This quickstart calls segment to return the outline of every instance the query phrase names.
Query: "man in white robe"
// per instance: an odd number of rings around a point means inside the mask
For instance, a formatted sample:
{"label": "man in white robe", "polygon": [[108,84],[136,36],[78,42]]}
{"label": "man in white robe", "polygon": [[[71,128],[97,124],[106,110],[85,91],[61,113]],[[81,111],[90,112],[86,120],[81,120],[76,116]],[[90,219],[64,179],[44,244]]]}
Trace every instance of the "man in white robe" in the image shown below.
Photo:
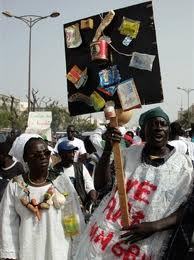
{"label": "man in white robe", "polygon": [[[128,200],[129,212],[132,222],[128,230],[124,235],[122,230],[121,214],[117,188],[115,186],[110,194],[106,196],[94,214],[83,236],[76,255],[75,259],[86,260],[95,259],[102,260],[124,259],[145,260],[152,259],[157,260],[162,258],[169,238],[171,234],[170,228],[177,224],[177,219],[173,213],[178,210],[182,203],[187,199],[193,179],[192,175],[193,171],[191,160],[185,155],[177,153],[174,148],[167,144],[169,132],[169,118],[159,107],[145,112],[140,118],[140,125],[145,136],[146,143],[145,146],[132,146],[123,152],[126,191]],[[115,135],[118,139],[118,131],[109,129],[111,135],[109,142],[116,140]],[[103,179],[102,173],[100,173],[101,177],[99,183],[96,182],[96,186],[100,187],[106,184]],[[110,152],[110,145],[105,146],[106,152]],[[105,178],[107,173],[105,170],[104,174]],[[101,160],[106,164],[105,160]]]}

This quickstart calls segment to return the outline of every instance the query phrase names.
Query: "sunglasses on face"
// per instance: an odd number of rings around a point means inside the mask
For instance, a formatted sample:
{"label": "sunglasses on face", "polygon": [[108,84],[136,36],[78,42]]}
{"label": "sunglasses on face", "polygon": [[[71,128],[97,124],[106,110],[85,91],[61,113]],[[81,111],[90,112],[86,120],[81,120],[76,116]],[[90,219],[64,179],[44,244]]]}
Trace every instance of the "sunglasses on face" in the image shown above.
{"label": "sunglasses on face", "polygon": [[51,153],[51,151],[47,150],[45,150],[45,151],[33,153],[28,155],[29,158],[34,159],[40,159],[44,154],[45,157],[49,157]]}

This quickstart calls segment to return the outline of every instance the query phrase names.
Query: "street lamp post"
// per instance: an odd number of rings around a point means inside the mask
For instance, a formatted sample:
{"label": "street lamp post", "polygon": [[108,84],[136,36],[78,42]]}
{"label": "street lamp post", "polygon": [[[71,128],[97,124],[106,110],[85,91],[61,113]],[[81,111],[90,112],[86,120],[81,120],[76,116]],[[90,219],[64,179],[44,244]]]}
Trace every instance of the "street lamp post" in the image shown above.
{"label": "street lamp post", "polygon": [[5,11],[1,13],[6,16],[11,18],[15,18],[21,21],[22,21],[28,26],[29,30],[29,51],[28,76],[28,113],[30,112],[31,108],[31,44],[32,28],[36,23],[40,21],[49,17],[50,17],[54,18],[59,16],[61,14],[57,12],[52,12],[50,15],[44,16],[30,15],[16,16],[7,11]]}
{"label": "street lamp post", "polygon": [[188,123],[190,127],[190,110],[189,112],[190,105],[190,101],[189,96],[190,98],[190,92],[193,91],[194,91],[194,89],[190,88],[186,88],[188,89],[184,88],[178,87],[176,88],[183,91],[186,93],[187,93],[187,103],[188,109],[187,107],[188,119]]}

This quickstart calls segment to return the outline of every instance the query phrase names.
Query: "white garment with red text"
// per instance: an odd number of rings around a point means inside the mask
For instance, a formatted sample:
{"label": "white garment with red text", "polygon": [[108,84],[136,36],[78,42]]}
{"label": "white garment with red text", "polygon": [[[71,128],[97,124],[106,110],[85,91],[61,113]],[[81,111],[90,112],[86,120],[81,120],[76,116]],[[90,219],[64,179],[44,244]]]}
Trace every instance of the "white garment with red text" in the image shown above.
{"label": "white garment with red text", "polygon": [[[193,170],[191,160],[185,155],[175,152],[172,154],[164,164],[157,167],[141,162],[141,158],[142,146],[132,146],[123,152],[124,162],[124,168],[126,179],[126,189],[130,214],[132,220],[132,224],[138,224],[142,222],[146,222],[155,221],[166,217],[175,211],[186,199],[189,193],[192,182],[192,174]],[[159,260],[161,257],[171,233],[171,231],[165,231],[156,233],[150,237],[134,244],[125,244],[119,237],[122,233],[121,214],[117,189],[113,188],[111,194],[107,195],[96,210],[82,237],[75,259],[78,260],[89,260],[93,259],[100,260],[128,259],[139,260]]]}

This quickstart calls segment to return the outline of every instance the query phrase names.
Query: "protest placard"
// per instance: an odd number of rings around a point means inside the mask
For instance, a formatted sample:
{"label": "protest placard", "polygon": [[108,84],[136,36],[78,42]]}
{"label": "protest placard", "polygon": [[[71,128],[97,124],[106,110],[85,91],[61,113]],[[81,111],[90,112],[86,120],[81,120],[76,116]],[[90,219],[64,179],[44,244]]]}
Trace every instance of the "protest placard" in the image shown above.
{"label": "protest placard", "polygon": [[29,114],[28,121],[28,125],[25,132],[28,133],[36,133],[40,135],[44,138],[50,141],[52,140],[51,135],[51,128],[52,116],[52,112],[50,111],[45,111],[43,112],[30,112]]}
{"label": "protest placard", "polygon": [[[127,7],[81,19],[70,23],[64,24],[65,52],[66,56],[66,70],[68,98],[68,106],[71,117],[72,116],[102,111],[107,100],[114,100],[116,108],[122,108],[122,102],[117,91],[118,85],[130,80],[134,82],[141,105],[163,102],[163,93],[162,88],[158,53],[152,3],[151,1]],[[101,22],[102,26],[99,29]],[[104,18],[105,22],[102,22]]]}

